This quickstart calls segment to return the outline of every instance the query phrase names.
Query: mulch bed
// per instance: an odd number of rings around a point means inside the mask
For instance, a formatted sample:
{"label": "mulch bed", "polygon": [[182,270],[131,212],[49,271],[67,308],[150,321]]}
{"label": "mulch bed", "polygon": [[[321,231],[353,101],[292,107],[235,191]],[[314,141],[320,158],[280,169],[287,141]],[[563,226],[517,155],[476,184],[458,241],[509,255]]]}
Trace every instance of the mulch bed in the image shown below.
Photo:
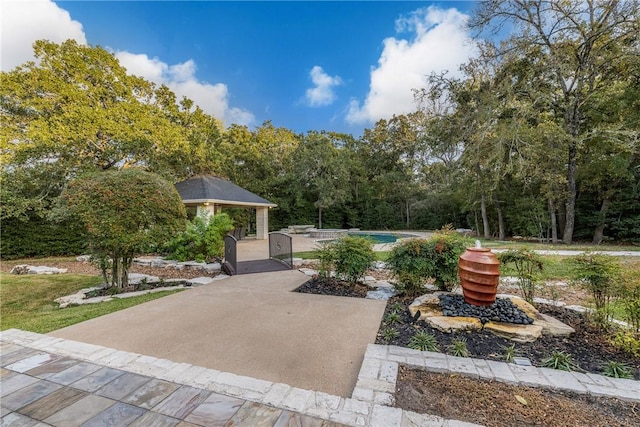
{"label": "mulch bed", "polygon": [[[472,331],[445,333],[430,327],[422,321],[415,322],[406,308],[414,298],[393,297],[388,302],[384,316],[393,311],[394,305],[400,305],[406,309],[400,312],[401,321],[389,326],[383,320],[376,340],[376,344],[388,344],[407,347],[412,336],[419,330],[424,330],[435,336],[440,350],[445,352],[455,338],[466,340],[471,357],[502,361],[505,348],[515,344],[518,356],[529,358],[534,366],[542,366],[542,360],[550,356],[553,350],[558,350],[572,355],[575,364],[584,372],[601,374],[604,366],[609,361],[625,363],[633,370],[634,379],[640,379],[640,358],[611,345],[607,339],[614,331],[602,331],[593,326],[581,313],[549,305],[539,304],[535,307],[542,313],[550,315],[574,328],[577,332],[567,337],[542,336],[533,343],[519,343],[497,336],[489,331]],[[391,327],[399,334],[391,340],[385,340],[381,331]]]}
{"label": "mulch bed", "polygon": [[355,284],[333,278],[326,278],[314,277],[293,291],[295,292],[316,294],[323,295],[341,296],[348,297],[365,298],[367,293],[370,289],[365,285],[359,283]]}
{"label": "mulch bed", "polygon": [[[597,397],[561,391],[505,384],[500,382],[471,378],[460,375],[436,373],[400,365],[395,395],[395,406],[406,410],[485,425],[491,427],[536,426],[560,427],[571,426],[640,426],[640,405],[613,398]],[[514,344],[519,356],[528,358],[536,366],[542,366],[542,361],[556,349],[571,354],[580,371],[602,374],[603,365],[609,361],[623,362],[631,368],[635,379],[640,380],[640,358],[613,347],[606,338],[614,331],[599,331],[580,313],[553,306],[537,304],[536,308],[541,312],[552,316],[573,327],[577,332],[567,337],[544,336],[532,343],[517,343],[484,331],[471,331],[455,333],[443,333],[420,321],[415,322],[407,308],[415,298],[393,297],[388,302],[375,343],[408,347],[409,340],[420,329],[435,335],[440,350],[445,352],[454,339],[464,338],[471,357],[502,361],[505,348]],[[362,297],[366,295],[366,285],[354,286],[335,279],[316,278],[302,285],[297,291],[328,295]],[[384,317],[396,310],[401,319],[392,324],[385,323]],[[391,327],[398,332],[396,337],[386,341],[384,332]]]}
{"label": "mulch bed", "polygon": [[[470,357],[500,361],[504,360],[504,349],[515,344],[517,356],[529,358],[534,366],[542,366],[542,360],[550,356],[552,351],[556,350],[571,354],[575,364],[579,367],[579,371],[601,374],[605,364],[610,361],[624,363],[630,368],[635,379],[640,381],[640,358],[611,345],[607,339],[615,332],[598,330],[580,313],[549,305],[539,304],[535,307],[542,313],[550,315],[574,328],[577,332],[566,337],[543,336],[532,343],[519,343],[500,337],[488,331],[469,331],[453,333],[445,333],[430,327],[422,321],[414,322],[407,308],[415,298],[398,296],[389,299],[376,339],[376,344],[385,344],[407,347],[411,338],[417,331],[424,330],[435,336],[440,350],[446,352],[453,340],[462,338],[466,341]],[[300,287],[296,291],[316,294],[361,297],[366,296],[367,286],[358,284],[354,286],[346,282],[330,278],[316,277]],[[398,307],[403,307],[399,312],[401,321],[393,324],[386,324],[384,318]],[[393,328],[397,332],[397,336],[386,340],[383,331]]]}
{"label": "mulch bed", "polygon": [[[465,376],[436,373],[400,366],[395,397],[397,407],[416,412],[440,416],[444,418],[476,423],[492,427],[533,426],[559,427],[572,426],[640,426],[640,405],[611,398],[521,386],[515,386],[494,381],[473,379]],[[520,402],[516,395],[525,401]]]}

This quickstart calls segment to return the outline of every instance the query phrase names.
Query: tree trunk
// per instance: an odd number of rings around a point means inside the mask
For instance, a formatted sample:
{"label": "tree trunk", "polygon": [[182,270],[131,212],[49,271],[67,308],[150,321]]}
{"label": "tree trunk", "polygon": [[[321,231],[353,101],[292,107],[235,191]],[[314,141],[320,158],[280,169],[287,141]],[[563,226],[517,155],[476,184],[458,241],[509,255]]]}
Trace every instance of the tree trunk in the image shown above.
{"label": "tree trunk", "polygon": [[480,229],[477,212],[478,211],[474,210],[475,229],[475,233],[478,238],[480,235],[479,231]]}
{"label": "tree trunk", "polygon": [[566,221],[563,236],[563,243],[568,244],[572,243],[573,234],[575,222],[575,206],[577,190],[576,183],[576,170],[577,166],[576,163],[577,149],[576,142],[574,141],[570,144],[569,151],[567,181],[567,197],[565,205],[566,209]]}
{"label": "tree trunk", "polygon": [[556,218],[556,214],[553,200],[550,197],[548,200],[550,219],[551,235],[552,243],[557,243],[558,239],[557,226]]}
{"label": "tree trunk", "polygon": [[320,205],[318,208],[319,227],[317,228],[322,229],[322,208]]}
{"label": "tree trunk", "polygon": [[606,223],[606,215],[608,211],[610,204],[611,200],[609,195],[606,195],[602,202],[600,211],[598,217],[598,222],[594,232],[593,239],[593,244],[600,244],[603,239],[603,234]]}
{"label": "tree trunk", "polygon": [[496,198],[494,198],[494,202],[498,219],[499,236],[499,240],[503,241],[506,240],[506,235],[504,223],[504,220],[500,203]]}
{"label": "tree trunk", "polygon": [[406,200],[405,204],[406,214],[406,225],[407,229],[409,229],[410,219],[410,213],[409,204],[409,200]]}
{"label": "tree trunk", "polygon": [[564,233],[565,226],[566,222],[566,212],[565,205],[564,203],[560,203],[557,207],[558,215],[558,219],[559,235],[563,235]]}
{"label": "tree trunk", "polygon": [[489,227],[489,223],[486,206],[486,199],[484,191],[483,191],[481,195],[481,213],[483,224],[483,232],[484,238],[489,239],[491,236]]}

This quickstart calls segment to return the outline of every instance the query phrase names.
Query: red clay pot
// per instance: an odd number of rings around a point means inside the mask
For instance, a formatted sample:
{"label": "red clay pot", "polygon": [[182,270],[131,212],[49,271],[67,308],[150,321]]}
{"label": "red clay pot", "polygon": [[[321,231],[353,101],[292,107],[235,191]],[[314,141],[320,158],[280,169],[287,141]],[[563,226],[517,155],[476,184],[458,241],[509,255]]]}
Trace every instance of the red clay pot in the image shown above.
{"label": "red clay pot", "polygon": [[460,257],[458,266],[462,289],[465,302],[478,306],[488,306],[495,302],[500,272],[498,258],[487,248],[479,248],[473,247],[467,249]]}

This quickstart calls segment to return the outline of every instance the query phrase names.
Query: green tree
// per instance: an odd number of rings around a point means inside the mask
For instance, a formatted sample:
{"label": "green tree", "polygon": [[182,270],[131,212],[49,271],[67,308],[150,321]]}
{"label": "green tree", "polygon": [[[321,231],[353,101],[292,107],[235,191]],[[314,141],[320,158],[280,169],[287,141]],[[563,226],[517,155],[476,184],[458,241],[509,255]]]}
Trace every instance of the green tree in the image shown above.
{"label": "green tree", "polygon": [[101,266],[107,284],[121,288],[128,285],[128,271],[135,256],[151,246],[160,246],[176,233],[185,228],[186,215],[184,206],[180,197],[173,185],[157,175],[135,168],[127,169],[101,172],[84,175],[69,182],[61,196],[61,208],[73,217],[77,217],[86,226],[91,248],[94,256],[102,261]]}
{"label": "green tree", "polygon": [[493,34],[507,24],[513,29],[513,35],[497,49],[498,56],[514,53],[523,58],[529,58],[540,78],[529,82],[533,89],[541,89],[538,93],[549,96],[553,107],[554,120],[559,124],[564,137],[555,142],[564,146],[565,154],[566,189],[564,200],[565,219],[563,241],[568,244],[572,242],[576,219],[577,175],[579,154],[589,142],[586,138],[593,124],[586,121],[586,105],[593,96],[617,80],[620,64],[628,62],[638,54],[637,36],[640,31],[640,3],[636,0],[487,0],[481,2],[471,22],[471,27],[480,32],[488,29]]}
{"label": "green tree", "polygon": [[[3,183],[18,178],[22,181],[35,177],[50,177],[33,181],[30,188],[24,188],[24,184],[18,182],[6,191],[11,195],[12,209],[3,210],[3,214],[19,216],[29,209],[46,209],[49,202],[55,198],[68,179],[84,172],[136,166],[154,170],[169,177],[178,175],[167,166],[189,158],[188,144],[183,127],[169,120],[166,101],[167,88],[156,89],[154,85],[139,77],[129,75],[112,54],[99,47],[83,46],[72,40],[59,44],[41,40],[34,43],[35,62],[29,62],[10,71],[1,73],[0,98],[0,111],[2,122],[0,129],[0,151]],[[39,188],[33,188],[33,184],[41,184]]]}
{"label": "green tree", "polygon": [[339,147],[342,135],[333,133],[317,132],[309,132],[305,137],[294,155],[296,170],[295,174],[302,187],[302,193],[313,201],[318,213],[318,227],[322,229],[323,215],[323,210],[345,201],[349,195],[349,173],[348,166],[345,160],[345,152]]}

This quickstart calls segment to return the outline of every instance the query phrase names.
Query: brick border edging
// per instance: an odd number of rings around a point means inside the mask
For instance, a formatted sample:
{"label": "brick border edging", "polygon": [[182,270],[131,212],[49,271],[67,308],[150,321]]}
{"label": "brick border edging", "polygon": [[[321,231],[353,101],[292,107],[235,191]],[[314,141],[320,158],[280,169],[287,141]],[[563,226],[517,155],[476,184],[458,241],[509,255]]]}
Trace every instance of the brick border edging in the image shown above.
{"label": "brick border edging", "polygon": [[[415,350],[403,347],[369,344],[367,348],[363,362],[352,397],[375,404],[392,405],[394,397],[391,393],[395,391],[399,364],[423,368],[433,372],[452,373],[478,378],[490,379],[516,385],[520,385],[568,391],[596,396],[612,397],[631,402],[640,402],[640,381],[612,378],[597,374],[573,372],[519,365],[488,360],[450,356],[442,353]],[[433,422],[448,422],[440,417],[432,417]]]}

